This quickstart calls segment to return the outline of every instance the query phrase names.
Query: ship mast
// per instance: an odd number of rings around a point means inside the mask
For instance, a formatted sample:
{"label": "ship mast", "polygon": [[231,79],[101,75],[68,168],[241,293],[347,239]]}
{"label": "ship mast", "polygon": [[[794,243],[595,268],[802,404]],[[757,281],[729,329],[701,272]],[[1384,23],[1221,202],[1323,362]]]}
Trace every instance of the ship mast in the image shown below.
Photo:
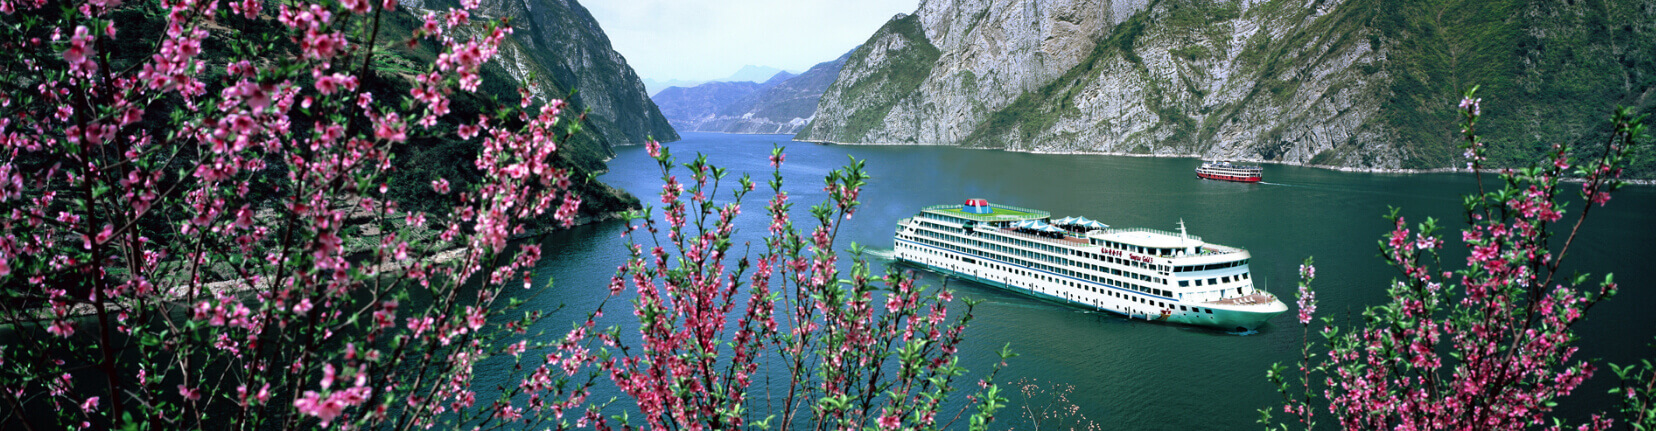
{"label": "ship mast", "polygon": [[1180,230],[1180,247],[1182,250],[1181,254],[1187,255],[1190,254],[1194,254],[1194,249],[1188,246],[1188,235],[1185,224],[1182,217],[1179,222]]}

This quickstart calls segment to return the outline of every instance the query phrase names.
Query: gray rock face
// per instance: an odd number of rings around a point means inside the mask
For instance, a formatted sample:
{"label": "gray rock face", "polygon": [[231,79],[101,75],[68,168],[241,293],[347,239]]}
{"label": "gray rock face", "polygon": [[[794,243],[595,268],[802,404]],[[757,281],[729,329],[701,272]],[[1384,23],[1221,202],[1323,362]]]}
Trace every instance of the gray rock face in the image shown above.
{"label": "gray rock face", "polygon": [[[532,93],[537,101],[566,98],[577,112],[588,109],[586,130],[600,136],[607,157],[610,145],[640,144],[652,137],[661,141],[677,140],[678,136],[650,99],[642,82],[623,57],[615,51],[597,22],[584,7],[574,0],[483,0],[479,16],[510,19],[514,32],[501,50],[499,62],[512,77],[528,82],[534,76]],[[573,97],[568,96],[571,90],[577,91]]]}
{"label": "gray rock face", "polygon": [[823,91],[833,82],[850,53],[835,60],[818,64],[802,74],[796,76],[783,71],[764,83],[740,82],[711,82],[688,88],[673,87],[664,90],[654,96],[655,101],[676,130],[690,132],[708,132],[754,134],[795,134],[806,125],[814,114]]}
{"label": "gray rock face", "polygon": [[[1648,52],[1655,38],[1649,18],[1656,1],[1644,0],[1600,8],[1496,0],[1470,13],[1426,1],[1334,0],[1277,1],[1239,0],[1022,0],[925,0],[914,15],[895,17],[852,55],[836,81],[822,96],[814,120],[795,139],[847,143],[954,145],[1039,152],[1082,152],[1204,157],[1377,169],[1446,167],[1456,163],[1454,106],[1461,90],[1482,82],[1485,100],[1510,100],[1514,109],[1491,112],[1488,120],[1513,127],[1486,137],[1517,160],[1541,137],[1563,131],[1567,137],[1586,137],[1610,104],[1648,105],[1656,74],[1649,53],[1634,54],[1639,60],[1624,60],[1629,53]],[[1616,64],[1573,66],[1568,62],[1590,54],[1623,60]],[[1588,38],[1594,26],[1625,32],[1610,37]],[[1578,82],[1585,73],[1608,74],[1608,78]],[[1597,113],[1597,117],[1559,115],[1577,111]],[[1485,28],[1483,35],[1454,29]],[[1569,55],[1552,52],[1567,45]]]}

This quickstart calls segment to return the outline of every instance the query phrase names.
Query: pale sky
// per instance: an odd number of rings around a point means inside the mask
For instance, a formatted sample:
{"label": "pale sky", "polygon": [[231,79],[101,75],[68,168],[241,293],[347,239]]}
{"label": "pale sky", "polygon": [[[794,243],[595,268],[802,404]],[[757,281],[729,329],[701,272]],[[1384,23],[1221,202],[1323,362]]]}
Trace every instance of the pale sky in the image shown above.
{"label": "pale sky", "polygon": [[798,72],[818,63],[832,60],[862,43],[895,14],[915,12],[918,0],[586,0],[581,2],[599,22],[615,48],[641,77],[664,81],[672,79],[701,81],[727,77],[745,65],[767,66]]}

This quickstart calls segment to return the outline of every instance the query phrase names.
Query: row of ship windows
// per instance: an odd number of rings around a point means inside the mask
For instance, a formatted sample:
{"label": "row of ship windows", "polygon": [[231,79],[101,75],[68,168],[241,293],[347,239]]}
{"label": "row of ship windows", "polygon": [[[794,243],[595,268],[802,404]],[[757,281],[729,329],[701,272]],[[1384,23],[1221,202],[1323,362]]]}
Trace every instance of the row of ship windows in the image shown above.
{"label": "row of ship windows", "polygon": [[1176,248],[1154,248],[1132,245],[1110,241],[1101,241],[1102,245],[1109,248],[1142,254],[1149,254],[1162,256],[1171,255],[1180,250]]}
{"label": "row of ship windows", "polygon": [[[1213,314],[1213,309],[1175,304],[1127,294],[1093,285],[1075,282],[1020,268],[1003,265],[991,262],[984,262],[983,265],[996,269],[1051,282],[1061,283],[1076,288],[1144,304],[1170,309],[1176,308],[1181,311],[1205,312],[1209,314]],[[1134,285],[1130,288],[1154,295],[1165,296],[1170,296],[1171,292]],[[968,264],[977,264],[976,260],[951,254],[944,254],[947,258],[961,261]],[[916,249],[921,248],[899,243],[899,247],[912,247]],[[922,239],[920,242],[931,243],[932,241]],[[935,244],[944,247],[949,247],[945,244]]]}
{"label": "row of ship windows", "polygon": [[[1061,265],[1082,266],[1094,270],[1151,282],[1157,284],[1165,284],[1165,279],[1105,268],[1099,265],[1065,259],[1041,253],[1033,253],[1023,250],[997,245],[992,242],[1001,242],[1047,250],[1058,251],[1058,247],[987,233],[981,236],[999,241],[982,241],[970,239],[961,239],[955,236],[921,230],[927,235],[946,240],[951,240],[997,251],[1014,253],[1019,255],[1053,262]],[[1118,265],[1129,266],[1160,271],[1188,272],[1230,268],[1248,264],[1248,259],[1204,265],[1191,265],[1172,267],[1166,265],[1152,264],[1077,250],[1070,250],[1071,254],[1090,258]],[[1207,285],[1219,284],[1218,277],[1207,279]],[[1180,287],[1190,287],[1191,281],[1180,281]],[[1248,279],[1247,273],[1237,276],[1236,280]],[[1203,286],[1203,281],[1199,279],[1194,281],[1196,286]],[[1224,276],[1224,284],[1232,281],[1230,276]]]}
{"label": "row of ship windows", "polygon": [[[1223,277],[1214,277],[1206,279],[1206,285],[1214,285],[1222,283],[1229,283],[1233,280],[1233,276],[1225,276]],[[1251,278],[1249,274],[1245,272],[1234,276],[1235,281],[1247,280]],[[1192,280],[1180,280],[1179,283],[1180,287],[1190,287]],[[1203,286],[1203,280],[1199,279],[1194,280],[1195,286]]]}
{"label": "row of ship windows", "polygon": [[[999,245],[991,241],[964,239],[951,235],[925,230],[919,230],[920,235],[945,240],[928,242],[937,246],[972,254],[984,253],[1003,261],[1012,262],[1028,267],[1035,267],[1097,282],[1122,283],[1117,280],[1108,280],[1089,274],[1069,270],[1065,267],[1081,266],[1102,273],[1148,282],[1159,285],[1167,284],[1165,279],[1084,262]],[[1250,279],[1249,272],[1233,276],[1214,277],[1204,280],[1182,280],[1178,282],[1180,287],[1201,286],[1210,286]],[[1061,266],[1055,267],[994,253],[963,249],[953,243],[964,243],[991,250],[1056,263]],[[1180,266],[1184,268],[1234,267],[1244,261],[1202,266]],[[1107,259],[1125,265],[1135,264],[1141,267],[1146,266],[1142,263],[1102,256]],[[1159,289],[1148,288],[1134,290],[1149,291],[1160,291]],[[986,238],[995,238],[999,235],[985,235]],[[1135,283],[1127,282],[1131,286],[1140,286]],[[1167,266],[1154,265],[1161,269]],[[1010,241],[1018,242],[1021,240],[1011,239]]]}
{"label": "row of ship windows", "polygon": [[968,223],[972,221],[963,218],[955,217],[944,215],[929,213],[923,213],[924,216],[927,217],[950,222],[959,224],[963,225]]}
{"label": "row of ship windows", "polygon": [[[1005,237],[993,234],[986,234],[985,237],[993,238],[1001,242],[1022,247],[1061,253],[1066,251],[1070,254],[1120,265],[1131,266],[1159,271],[1186,272],[1206,271],[1236,267],[1248,264],[1248,259],[1203,265],[1186,265],[1173,267],[1157,264],[1150,264],[1079,250],[1033,241]],[[1105,247],[1144,254],[1169,255],[1176,249],[1164,248],[1150,248],[1125,244],[1111,241],[1102,241]],[[940,231],[951,232],[959,229],[935,223],[920,221],[921,225]],[[946,218],[953,217],[939,216]]]}
{"label": "row of ship windows", "polygon": [[[1082,273],[1062,268],[991,253],[985,253],[974,250],[966,250],[954,244],[922,238],[913,238],[911,240],[941,248],[972,254],[984,254],[988,257],[1026,267],[1065,275],[1098,283],[1106,283],[1119,285],[1123,288],[1159,296],[1172,297],[1172,292],[1128,281],[1112,280],[1090,274]],[[1044,277],[1046,276],[1035,273],[1029,273],[1028,275]],[[950,254],[950,258],[961,259]],[[1153,278],[1140,275],[1138,277]],[[1118,269],[1111,272],[1119,273]]]}
{"label": "row of ship windows", "polygon": [[1244,259],[1238,261],[1226,262],[1204,265],[1178,266],[1174,268],[1174,272],[1187,272],[1202,271],[1229,268],[1245,265],[1248,263],[1248,259]]}
{"label": "row of ship windows", "polygon": [[[935,232],[922,229],[919,234],[925,236],[1015,255],[1070,266],[1083,266],[1093,270],[1150,282],[1157,284],[1166,284],[1166,279],[1113,269],[1090,263],[1072,260],[1049,254],[1030,251],[999,244],[1001,243],[1058,252],[1062,251],[1059,247],[986,233],[981,236],[994,241],[984,241],[973,239],[965,239],[952,235]],[[1155,265],[1091,253],[1072,251],[1076,254],[1089,255],[1095,259],[1118,265],[1136,267],[1146,269],[1166,271],[1168,267],[1164,265]]]}
{"label": "row of ship windows", "polygon": [[[983,254],[1003,261],[1012,262],[1023,266],[1038,268],[1099,282],[1107,282],[1120,283],[1120,281],[1108,280],[1088,274],[1069,270],[1066,268],[1078,266],[1087,268],[1097,272],[1162,285],[1167,284],[1165,279],[1084,262],[1074,261],[1053,256],[1016,249],[976,240],[959,240],[952,236],[921,230],[920,235],[945,240],[943,241],[925,241],[926,243],[969,254]],[[1060,266],[1051,266],[997,253],[1002,252],[1056,263]],[[982,251],[965,249],[954,243],[964,242],[995,251]]]}

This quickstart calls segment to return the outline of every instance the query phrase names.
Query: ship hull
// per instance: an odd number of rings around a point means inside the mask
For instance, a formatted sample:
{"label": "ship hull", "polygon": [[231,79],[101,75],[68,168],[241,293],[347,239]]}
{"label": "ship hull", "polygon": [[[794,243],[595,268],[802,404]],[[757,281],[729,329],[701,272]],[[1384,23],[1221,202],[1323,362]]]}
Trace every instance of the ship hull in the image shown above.
{"label": "ship hull", "polygon": [[1240,176],[1206,173],[1198,172],[1197,175],[1199,178],[1215,180],[1250,183],[1256,183],[1261,181],[1263,177],[1255,176]]}

